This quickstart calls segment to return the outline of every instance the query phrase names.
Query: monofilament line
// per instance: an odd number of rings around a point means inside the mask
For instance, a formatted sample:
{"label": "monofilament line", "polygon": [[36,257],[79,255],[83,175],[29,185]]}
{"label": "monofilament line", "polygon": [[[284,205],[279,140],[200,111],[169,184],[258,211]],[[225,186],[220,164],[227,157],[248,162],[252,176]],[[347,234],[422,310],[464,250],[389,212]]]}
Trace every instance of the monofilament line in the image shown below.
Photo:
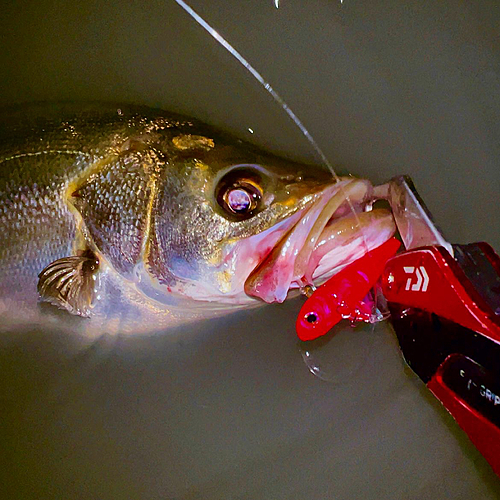
{"label": "monofilament line", "polygon": [[[275,102],[283,109],[300,130],[319,157],[324,166],[329,170],[336,181],[340,181],[333,167],[317,143],[304,125],[283,99],[253,66],[223,37],[207,22],[188,5],[182,0],[174,0],[178,5],[222,46],[251,74],[272,97]],[[344,194],[347,202],[357,222],[359,228],[362,228],[359,219],[352,203],[348,195]],[[369,251],[364,234],[362,233],[363,241],[366,251]]]}
{"label": "monofilament line", "polygon": [[336,172],[319,146],[301,121],[286,103],[283,99],[263,77],[235,48],[211,26],[187,4],[182,0],[174,0],[181,7],[203,28],[221,45],[235,58],[239,61],[244,68],[256,79],[289,116],[299,129],[319,156],[322,162],[331,172],[334,178],[338,179]]}

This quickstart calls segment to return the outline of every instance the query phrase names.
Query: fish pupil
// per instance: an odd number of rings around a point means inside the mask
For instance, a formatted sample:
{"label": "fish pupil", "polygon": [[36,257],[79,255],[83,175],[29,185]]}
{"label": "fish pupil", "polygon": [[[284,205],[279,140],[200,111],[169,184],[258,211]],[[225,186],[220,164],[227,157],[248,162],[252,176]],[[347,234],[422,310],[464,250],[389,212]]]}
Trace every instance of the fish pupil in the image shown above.
{"label": "fish pupil", "polygon": [[244,166],[244,168],[237,166],[223,176],[217,186],[214,194],[218,204],[225,212],[229,217],[230,220],[240,221],[248,219],[252,217],[265,208],[261,202],[263,194],[261,173],[251,166]]}
{"label": "fish pupil", "polygon": [[252,204],[252,198],[250,194],[245,190],[241,188],[237,188],[232,190],[228,194],[227,199],[227,203],[230,209],[236,213],[245,213],[251,208]]}

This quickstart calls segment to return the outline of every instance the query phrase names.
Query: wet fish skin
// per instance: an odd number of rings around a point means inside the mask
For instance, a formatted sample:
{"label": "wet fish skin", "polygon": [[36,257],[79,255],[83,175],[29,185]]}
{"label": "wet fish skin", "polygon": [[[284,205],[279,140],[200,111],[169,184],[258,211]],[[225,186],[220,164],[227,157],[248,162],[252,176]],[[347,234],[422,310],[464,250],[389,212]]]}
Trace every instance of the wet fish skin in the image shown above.
{"label": "wet fish skin", "polygon": [[[40,320],[37,275],[52,262],[90,249],[97,255],[99,262],[92,316],[117,328],[171,324],[179,319],[205,317],[209,309],[217,312],[256,302],[235,290],[246,275],[241,271],[242,263],[230,251],[237,243],[278,228],[308,203],[313,195],[332,182],[330,174],[265,154],[254,147],[193,120],[149,108],[95,104],[50,104],[10,109],[1,113],[0,121],[0,315]],[[249,219],[236,220],[224,211],[214,198],[218,183],[236,164],[257,174],[263,193],[261,210]],[[276,229],[274,240],[286,230]]]}

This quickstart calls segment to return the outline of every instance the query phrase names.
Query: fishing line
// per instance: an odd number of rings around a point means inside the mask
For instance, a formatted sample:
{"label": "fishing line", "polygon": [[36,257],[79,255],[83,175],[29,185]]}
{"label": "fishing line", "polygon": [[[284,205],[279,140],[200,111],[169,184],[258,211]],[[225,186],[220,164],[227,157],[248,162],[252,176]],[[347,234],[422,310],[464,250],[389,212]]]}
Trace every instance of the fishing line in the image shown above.
{"label": "fishing line", "polygon": [[182,0],[174,0],[180,6],[204,29],[238,61],[261,85],[272,97],[277,104],[284,110],[306,138],[320,158],[322,162],[330,171],[336,180],[339,179],[333,167],[328,159],[302,122],[279,94],[270,84],[227,40],[188,5]]}
{"label": "fishing line", "polygon": [[[330,171],[334,179],[338,182],[339,178],[330,162],[318,144],[311,135],[306,127],[298,117],[279,94],[271,85],[243,55],[238,51],[216,30],[185,2],[181,0],[174,1],[199,25],[217,41],[226,51],[234,57],[271,96],[274,101],[280,106],[299,129],[319,157],[324,166]],[[349,196],[345,192],[344,196],[357,221],[359,228],[362,227],[353,205]],[[368,248],[363,232],[361,230],[364,245],[367,252]],[[343,186],[340,190],[344,191]]]}
{"label": "fishing line", "polygon": [[[234,57],[271,96],[274,101],[282,108],[293,122],[299,129],[310,145],[316,153],[323,164],[331,173],[334,179],[339,182],[339,178],[330,162],[318,144],[311,135],[303,123],[274,88],[271,85],[249,62],[243,55],[239,52],[216,30],[186,3],[182,0],[174,0],[178,5],[200,26],[210,35],[230,54]],[[302,353],[302,347],[299,347],[306,365],[311,372],[316,376],[324,380],[337,383],[340,377],[337,373],[332,377],[322,369],[321,354],[319,350],[316,354],[308,349]],[[367,253],[369,249],[358,215],[349,196],[341,185],[340,190],[344,193],[344,197],[348,204],[356,220],[361,233],[362,242]],[[319,361],[316,359],[319,354]],[[363,343],[368,345],[368,341]],[[364,361],[367,356],[363,356]]]}

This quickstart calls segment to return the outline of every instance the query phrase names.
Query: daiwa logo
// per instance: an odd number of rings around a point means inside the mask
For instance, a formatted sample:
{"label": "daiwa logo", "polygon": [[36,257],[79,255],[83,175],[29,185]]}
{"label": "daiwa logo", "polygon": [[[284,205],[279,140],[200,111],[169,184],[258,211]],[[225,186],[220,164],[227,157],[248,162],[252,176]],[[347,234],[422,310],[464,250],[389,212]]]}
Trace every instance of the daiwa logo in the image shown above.
{"label": "daiwa logo", "polygon": [[413,266],[405,266],[404,269],[405,273],[410,274],[416,274],[417,281],[412,286],[413,276],[409,277],[407,280],[405,290],[409,291],[409,290],[418,292],[419,291],[426,292],[428,287],[429,282],[429,278],[426,270],[422,265],[416,268]]}

